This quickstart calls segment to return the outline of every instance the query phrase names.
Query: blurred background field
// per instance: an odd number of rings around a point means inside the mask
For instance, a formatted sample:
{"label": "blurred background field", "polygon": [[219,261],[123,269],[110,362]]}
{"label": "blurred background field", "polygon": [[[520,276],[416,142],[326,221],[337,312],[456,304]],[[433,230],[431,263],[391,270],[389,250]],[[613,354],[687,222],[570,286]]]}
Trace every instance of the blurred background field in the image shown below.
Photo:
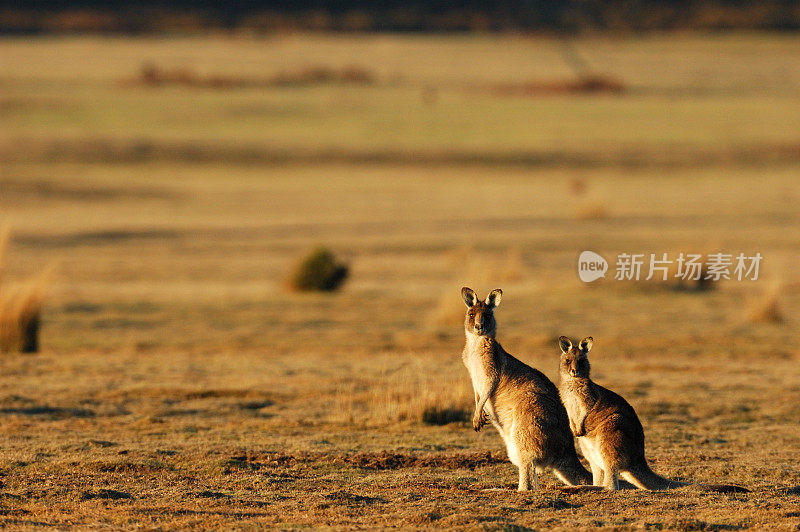
{"label": "blurred background field", "polygon": [[[535,162],[594,164],[665,159],[676,162],[743,156],[747,159],[796,157],[797,91],[800,80],[795,35],[646,36],[628,39],[586,38],[565,45],[561,40],[507,36],[277,36],[266,39],[228,38],[141,39],[121,38],[7,38],[1,43],[5,148],[20,138],[44,143],[43,151],[59,138],[81,154],[92,149],[82,143],[88,140],[122,144],[130,149],[129,158],[146,157],[149,147],[164,158],[182,146],[186,155],[207,149],[252,160],[277,152],[289,157],[305,150],[365,158],[369,154],[390,154],[403,161],[426,153],[475,162],[528,155]],[[570,94],[554,94],[547,98],[500,97],[533,82],[568,82],[577,76],[571,58],[576,52],[589,69],[623,83],[624,94],[599,94],[592,98],[575,98]],[[148,67],[231,83],[245,83],[239,90],[175,85],[149,86],[135,83]],[[353,70],[367,76],[348,83],[302,78],[302,72]],[[273,87],[250,87],[245,84],[271,79],[282,74],[286,83]],[[15,157],[33,156],[12,148]]]}
{"label": "blurred background field", "polygon": [[[167,38],[74,36],[0,38],[0,221],[13,227],[1,285],[55,267],[43,312],[39,355],[4,355],[0,373],[1,521],[7,525],[228,526],[609,527],[726,528],[797,525],[800,380],[795,332],[800,318],[800,241],[800,42],[795,34],[730,33],[561,38],[514,35],[278,35],[267,38],[218,36]],[[502,451],[501,441],[490,429],[476,435],[461,420],[470,413],[471,389],[461,358],[464,284],[482,293],[501,286],[500,340],[509,351],[557,380],[557,335],[594,336],[596,380],[626,396],[642,417],[655,470],[674,477],[746,484],[754,494],[723,496],[680,490],[671,494],[559,495],[549,475],[544,496],[481,491],[514,484],[513,466],[480,453]],[[576,275],[577,257],[586,248],[613,260],[618,253],[761,253],[764,257],[759,281],[723,281],[703,292],[607,279],[586,285]],[[339,292],[322,294],[287,292],[285,283],[298,259],[323,244],[349,264],[349,277]],[[620,84],[615,90],[575,90],[574,81],[589,73]],[[431,454],[440,468],[412,462]],[[589,68],[581,72],[570,62],[576,53]]]}

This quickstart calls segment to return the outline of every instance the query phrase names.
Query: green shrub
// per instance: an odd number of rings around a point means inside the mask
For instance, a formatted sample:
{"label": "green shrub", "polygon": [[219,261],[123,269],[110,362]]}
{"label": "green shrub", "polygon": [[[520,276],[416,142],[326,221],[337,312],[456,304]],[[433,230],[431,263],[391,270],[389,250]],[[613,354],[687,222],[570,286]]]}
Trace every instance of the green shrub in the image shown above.
{"label": "green shrub", "polygon": [[333,253],[326,248],[320,247],[313,251],[298,264],[289,282],[290,289],[300,291],[333,291],[340,287],[348,275],[348,268],[345,264],[338,262]]}

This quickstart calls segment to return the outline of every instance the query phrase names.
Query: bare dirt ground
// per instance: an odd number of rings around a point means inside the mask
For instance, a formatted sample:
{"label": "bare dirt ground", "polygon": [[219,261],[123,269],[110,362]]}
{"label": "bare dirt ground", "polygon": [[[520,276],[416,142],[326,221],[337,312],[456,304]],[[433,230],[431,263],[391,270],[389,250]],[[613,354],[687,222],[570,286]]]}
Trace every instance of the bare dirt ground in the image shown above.
{"label": "bare dirt ground", "polygon": [[[91,41],[0,42],[3,57],[17,57],[20,68],[2,70],[4,143],[21,147],[0,163],[0,218],[15,229],[2,279],[11,282],[53,263],[57,269],[44,310],[41,353],[0,358],[0,524],[18,528],[448,528],[510,530],[561,528],[724,530],[750,528],[796,529],[800,523],[800,355],[794,335],[800,319],[798,160],[790,149],[780,157],[686,157],[684,153],[740,154],[750,146],[796,146],[799,76],[788,65],[797,45],[780,38],[749,36],[750,48],[735,40],[699,39],[586,44],[634,88],[620,97],[550,97],[532,100],[472,94],[457,83],[469,69],[458,60],[444,72],[424,60],[415,71],[396,49],[461,50],[487,66],[482,79],[508,82],[493,65],[503,47],[489,41],[375,41],[364,50],[368,68],[405,71],[409,79],[441,84],[441,102],[431,109],[419,97],[419,85],[353,88],[270,89],[260,93],[165,88],[124,92],[114,83],[159,49],[213,72],[225,70],[225,53],[202,62],[190,43],[114,42],[106,49]],[[517,494],[515,473],[493,428],[474,433],[468,423],[472,389],[463,365],[460,286],[505,290],[497,316],[505,349],[556,379],[559,334],[595,337],[592,359],[595,380],[625,396],[643,419],[650,465],[659,473],[676,479],[744,485],[751,493],[721,494],[690,487],[655,494],[641,491],[569,493],[548,473],[538,493]],[[576,276],[577,255],[587,248],[613,259],[618,253],[741,252],[765,256],[759,282],[722,281],[706,292],[650,284],[607,279],[584,285]],[[336,294],[296,294],[283,289],[296,259],[322,242],[351,264],[351,278]],[[169,143],[271,147],[277,139],[290,160],[186,157]],[[70,157],[48,145],[89,146],[97,138],[165,147],[161,156],[117,159],[85,149]],[[96,65],[77,64],[81,49],[102,49],[120,60],[106,76]],[[351,41],[318,42],[317,60],[345,64]],[[257,72],[260,50],[247,43],[227,43],[241,54],[230,69]],[[265,130],[255,121],[237,133],[230,105],[261,112]],[[526,154],[567,153],[554,159],[504,160],[504,137]],[[607,138],[617,149],[629,141],[640,160],[601,157]],[[565,120],[543,119],[534,135],[517,113],[537,110]],[[303,153],[316,148],[359,156],[316,163]],[[643,66],[651,58],[692,58],[676,71]],[[432,164],[414,157],[427,147],[459,156]],[[765,298],[779,309],[777,321],[752,320]],[[489,123],[487,137],[450,134]],[[369,153],[388,147],[401,159],[370,160]],[[48,65],[54,49],[79,66]],[[526,41],[514,41],[511,55],[522,64]],[[463,160],[471,145],[482,149],[487,159]],[[784,81],[758,84],[761,75],[778,72]],[[318,132],[313,117],[342,129]],[[682,119],[694,113],[703,119],[696,128]],[[299,56],[290,38],[283,53]],[[359,116],[337,121],[342,108]],[[381,127],[373,146],[362,141]],[[754,118],[761,107],[775,120]],[[459,116],[465,97],[475,104]],[[546,52],[536,61],[556,63]]]}

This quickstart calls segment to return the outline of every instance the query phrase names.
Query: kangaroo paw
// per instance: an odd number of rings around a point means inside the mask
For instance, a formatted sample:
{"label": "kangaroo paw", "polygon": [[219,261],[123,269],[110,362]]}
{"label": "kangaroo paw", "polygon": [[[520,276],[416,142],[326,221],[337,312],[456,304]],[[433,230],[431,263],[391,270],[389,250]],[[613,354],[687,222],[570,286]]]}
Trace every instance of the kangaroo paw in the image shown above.
{"label": "kangaroo paw", "polygon": [[487,417],[485,411],[481,411],[480,413],[473,416],[473,428],[476,432],[480,431],[482,427],[487,423]]}

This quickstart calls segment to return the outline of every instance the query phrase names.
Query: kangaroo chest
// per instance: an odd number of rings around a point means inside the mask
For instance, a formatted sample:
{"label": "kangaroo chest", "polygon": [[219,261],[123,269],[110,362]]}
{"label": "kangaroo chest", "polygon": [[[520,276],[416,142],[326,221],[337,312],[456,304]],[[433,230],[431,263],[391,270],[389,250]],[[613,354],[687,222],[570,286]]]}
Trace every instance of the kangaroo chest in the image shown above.
{"label": "kangaroo chest", "polygon": [[[487,394],[491,386],[492,379],[496,378],[497,370],[494,358],[493,346],[481,339],[473,338],[468,337],[467,342],[462,358],[465,366],[470,376],[474,392],[482,397]],[[490,415],[495,426],[497,417],[493,397],[489,396],[486,403],[486,410]]]}
{"label": "kangaroo chest", "polygon": [[592,406],[586,401],[589,396],[589,391],[583,384],[573,383],[569,383],[563,387],[560,391],[561,398],[570,420],[577,425],[581,423]]}
{"label": "kangaroo chest", "polygon": [[490,341],[474,335],[468,334],[466,344],[462,357],[464,363],[470,375],[474,389],[479,392],[488,382],[490,377],[489,373],[493,370],[494,365],[493,346]]}
{"label": "kangaroo chest", "polygon": [[484,388],[488,387],[489,379],[485,366],[485,364],[481,357],[473,354],[469,354],[464,357],[464,363],[470,376],[473,388],[476,392],[480,392]]}
{"label": "kangaroo chest", "polygon": [[[488,393],[491,383],[491,378],[487,372],[484,362],[478,357],[470,357],[464,361],[470,375],[474,392],[481,397]],[[489,419],[492,425],[505,437],[505,433],[502,421],[499,418],[495,404],[494,397],[490,394],[487,398],[484,409],[489,415]]]}
{"label": "kangaroo chest", "polygon": [[586,406],[580,397],[573,393],[569,393],[565,394],[562,394],[562,401],[570,419],[577,421],[581,419],[587,410]]}

